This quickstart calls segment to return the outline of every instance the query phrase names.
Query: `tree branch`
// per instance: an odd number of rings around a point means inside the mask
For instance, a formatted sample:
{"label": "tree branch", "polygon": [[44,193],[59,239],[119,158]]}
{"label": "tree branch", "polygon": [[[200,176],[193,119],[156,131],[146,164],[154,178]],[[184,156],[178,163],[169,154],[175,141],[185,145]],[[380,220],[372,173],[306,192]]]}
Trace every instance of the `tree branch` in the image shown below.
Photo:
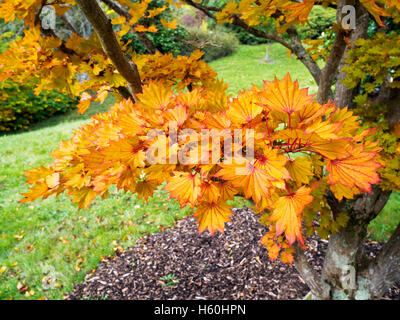
{"label": "tree branch", "polygon": [[330,299],[330,288],[328,284],[324,282],[321,278],[309,264],[306,256],[305,255],[303,250],[295,243],[294,247],[296,251],[294,258],[294,264],[297,270],[302,278],[306,283],[310,289],[315,299],[319,300],[326,299]]}
{"label": "tree branch", "polygon": [[[257,37],[262,38],[280,43],[287,48],[295,53],[297,57],[307,68],[310,72],[317,84],[319,83],[320,75],[321,71],[318,65],[307,52],[303,46],[301,42],[300,38],[295,28],[289,28],[288,31],[291,41],[290,43],[277,34],[273,33],[268,33],[251,26],[247,24],[241,19],[236,15],[234,15],[232,24],[240,27]],[[214,7],[205,6],[192,0],[184,0],[184,2],[193,7],[201,11],[211,18],[216,20],[216,18],[213,12],[218,12],[222,10],[220,8]]]}
{"label": "tree branch", "polygon": [[140,76],[136,64],[131,61],[129,61],[122,51],[114,32],[110,21],[98,4],[96,0],[76,0],[77,4],[90,23],[91,23],[99,38],[103,49],[121,75],[127,80],[128,88],[133,96],[138,93],[142,92]]}
{"label": "tree branch", "polygon": [[291,40],[292,46],[291,50],[295,53],[297,57],[307,68],[310,72],[314,79],[317,85],[319,86],[321,77],[321,70],[316,62],[305,49],[302,43],[299,35],[297,31],[294,27],[290,27],[287,31],[289,35]]}
{"label": "tree branch", "polygon": [[79,33],[75,28],[70,22],[66,16],[65,15],[61,15],[63,16],[60,16],[60,18],[68,29],[69,29],[74,33],[78,35],[79,35]]}
{"label": "tree branch", "polygon": [[[347,65],[345,61],[347,57],[348,53],[352,48],[352,46],[347,46],[346,44],[344,53],[342,55],[341,60],[337,68],[339,71],[337,78],[335,89],[334,100],[338,107],[343,108],[352,104],[354,97],[354,89],[349,89],[344,85],[342,81],[346,78],[346,73],[342,72],[342,68]],[[357,20],[356,29],[351,31],[349,38],[350,43],[353,44],[359,39],[366,37],[369,23],[369,14],[367,10],[357,0],[356,5]]]}
{"label": "tree branch", "polygon": [[368,269],[369,274],[372,274],[371,279],[371,294],[373,298],[380,298],[386,291],[392,287],[394,283],[400,280],[400,224],[399,224],[389,240],[380,251],[377,256],[371,263],[371,265]]}
{"label": "tree branch", "polygon": [[[322,104],[327,102],[330,97],[331,99],[332,93],[331,88],[335,79],[340,62],[344,54],[347,45],[345,39],[346,31],[340,28],[336,33],[336,35],[326,63],[321,73],[321,82],[320,80],[317,96],[317,101]],[[336,17],[337,24],[339,27],[343,18],[342,8],[346,5],[354,5],[354,0],[342,0],[338,1]]]}
{"label": "tree branch", "polygon": [[[114,1],[110,0],[100,0],[104,3],[110,8],[112,9],[121,16],[124,16],[127,20],[131,20],[132,19],[132,15],[122,6],[118,3]],[[145,32],[139,32],[135,31],[139,39],[139,40],[144,46],[150,54],[154,54],[157,50],[153,43],[147,36]]]}

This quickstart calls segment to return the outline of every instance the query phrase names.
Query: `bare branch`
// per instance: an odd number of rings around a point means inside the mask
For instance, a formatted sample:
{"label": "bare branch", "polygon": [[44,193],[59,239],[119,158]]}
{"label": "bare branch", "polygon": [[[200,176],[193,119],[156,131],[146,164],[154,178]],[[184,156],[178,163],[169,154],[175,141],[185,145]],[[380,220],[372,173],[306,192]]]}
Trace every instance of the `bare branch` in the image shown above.
{"label": "bare branch", "polygon": [[294,246],[296,251],[294,258],[294,263],[297,270],[302,278],[306,283],[309,287],[315,299],[321,300],[330,298],[330,288],[328,284],[324,282],[321,278],[309,264],[307,258],[304,253],[304,252],[299,246],[295,244]]}
{"label": "bare branch", "polygon": [[[331,87],[332,87],[334,79],[335,79],[340,62],[344,54],[347,45],[345,41],[346,31],[343,29],[339,29],[336,34],[331,50],[324,68],[322,70],[321,75],[321,79],[318,90],[317,99],[318,103],[326,103],[332,95]],[[336,17],[337,24],[339,27],[343,18],[342,8],[346,5],[354,5],[354,0],[342,0],[338,1]]]}
{"label": "bare branch", "polygon": [[92,25],[98,36],[102,45],[103,49],[121,75],[127,80],[129,89],[132,95],[142,92],[140,76],[136,64],[131,61],[129,61],[122,51],[114,32],[110,21],[98,4],[96,0],[77,0],[76,2],[81,10]]}
{"label": "bare branch", "polygon": [[66,16],[65,15],[61,15],[63,16],[60,16],[60,18],[68,29],[69,29],[74,33],[78,35],[79,35],[79,33],[75,28],[70,22]]}
{"label": "bare branch", "polygon": [[305,49],[302,43],[299,35],[297,31],[294,27],[290,27],[287,31],[290,37],[291,41],[291,48],[287,47],[295,53],[297,57],[307,68],[310,72],[314,79],[317,85],[319,85],[321,77],[321,70],[316,62]]}

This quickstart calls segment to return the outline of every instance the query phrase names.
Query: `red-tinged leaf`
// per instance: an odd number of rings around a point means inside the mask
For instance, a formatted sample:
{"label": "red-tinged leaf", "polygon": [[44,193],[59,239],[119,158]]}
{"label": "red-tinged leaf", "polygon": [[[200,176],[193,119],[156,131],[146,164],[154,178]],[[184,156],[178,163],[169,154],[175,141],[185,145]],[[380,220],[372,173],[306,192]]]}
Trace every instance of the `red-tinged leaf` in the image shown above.
{"label": "red-tinged leaf", "polygon": [[280,197],[274,205],[274,209],[270,218],[270,220],[276,222],[276,235],[278,236],[284,232],[289,244],[293,244],[297,238],[303,244],[303,240],[301,232],[301,214],[305,206],[311,203],[314,197],[310,195],[311,189],[303,186],[294,193],[294,194],[282,197]]}
{"label": "red-tinged leaf", "polygon": [[274,178],[268,174],[266,170],[259,168],[254,165],[255,160],[249,161],[245,159],[239,164],[237,159],[234,159],[231,164],[221,164],[222,169],[215,174],[216,177],[220,177],[231,182],[234,187],[239,187],[243,189],[246,198],[253,198],[255,202],[259,202],[263,197],[267,197],[269,194],[269,190],[272,186],[271,182]]}
{"label": "red-tinged leaf", "polygon": [[178,171],[173,174],[175,175],[167,179],[167,185],[163,188],[167,191],[170,192],[171,196],[179,201],[182,207],[189,203],[193,207],[196,203],[197,200],[200,195],[201,191],[201,181],[198,175],[193,175],[187,172],[178,172]]}
{"label": "red-tinged leaf", "polygon": [[329,172],[329,176],[328,176],[330,184],[334,185],[339,182],[344,185],[352,189],[356,187],[365,192],[371,192],[371,184],[379,183],[380,179],[376,171],[379,168],[383,166],[373,160],[376,154],[373,152],[364,152],[362,146],[361,146],[351,151],[351,155],[343,159],[329,160],[327,162],[327,171]]}
{"label": "red-tinged leaf", "polygon": [[299,89],[299,85],[298,81],[292,82],[291,78],[289,74],[287,74],[282,82],[276,78],[274,82],[265,82],[263,91],[259,94],[260,96],[261,104],[265,106],[268,110],[275,111],[280,113],[291,114],[304,108],[312,102],[314,96],[308,95],[308,89]]}

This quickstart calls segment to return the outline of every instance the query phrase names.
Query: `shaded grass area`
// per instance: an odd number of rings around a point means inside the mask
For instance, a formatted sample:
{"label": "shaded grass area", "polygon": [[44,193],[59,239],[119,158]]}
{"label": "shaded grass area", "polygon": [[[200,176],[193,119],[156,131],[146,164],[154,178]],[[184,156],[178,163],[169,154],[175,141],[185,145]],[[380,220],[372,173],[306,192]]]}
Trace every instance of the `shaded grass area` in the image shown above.
{"label": "shaded grass area", "polygon": [[368,232],[371,239],[377,241],[386,241],[394,231],[400,222],[400,192],[393,192],[388,202],[384,208],[378,216],[370,223]]}
{"label": "shaded grass area", "polygon": [[[180,209],[178,204],[174,203],[168,199],[168,194],[161,190],[157,191],[152,199],[146,204],[134,195],[112,190],[109,198],[96,200],[89,210],[81,211],[64,195],[36,201],[29,204],[22,204],[17,201],[22,198],[20,193],[28,191],[25,183],[24,170],[50,163],[52,159],[49,154],[61,141],[72,137],[72,131],[96,113],[107,111],[114,101],[114,97],[110,96],[102,106],[95,102],[84,115],[80,115],[75,111],[49,119],[35,125],[29,132],[0,136],[0,299],[37,299],[41,298],[60,299],[66,293],[71,291],[74,283],[83,281],[85,274],[92,271],[103,258],[135,243],[138,238],[146,234],[156,232],[173,225],[176,220],[191,214],[189,209]],[[215,61],[211,65],[224,80],[230,85],[229,92],[235,95],[241,88],[250,88],[252,83],[261,86],[263,80],[273,80],[274,76],[281,78],[289,71],[294,79],[299,79],[300,87],[310,87],[310,92],[316,92],[316,87],[308,72],[301,63],[286,56],[286,49],[275,43],[271,48],[272,64],[264,64],[260,62],[265,52],[265,46],[242,46],[234,55]],[[400,198],[398,193],[393,195],[381,215],[371,223],[370,234],[371,238],[379,240],[384,239],[393,229],[399,217]],[[238,197],[232,205],[239,207],[249,204]]]}

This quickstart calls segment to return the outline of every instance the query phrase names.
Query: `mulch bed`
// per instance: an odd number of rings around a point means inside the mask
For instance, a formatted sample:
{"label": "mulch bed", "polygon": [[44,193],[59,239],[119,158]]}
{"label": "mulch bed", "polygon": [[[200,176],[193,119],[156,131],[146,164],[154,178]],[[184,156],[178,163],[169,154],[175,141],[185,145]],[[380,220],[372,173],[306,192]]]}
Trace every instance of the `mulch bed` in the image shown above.
{"label": "mulch bed", "polygon": [[[207,231],[198,236],[198,227],[193,217],[181,220],[171,229],[140,239],[134,247],[117,255],[112,259],[104,260],[93,274],[87,275],[84,283],[77,285],[67,299],[113,299],[117,300],[136,299],[164,299],[205,299],[209,300],[220,299],[301,299],[310,291],[293,266],[269,260],[266,249],[260,244],[260,240],[266,229],[258,221],[258,217],[248,208],[243,209],[233,209],[232,221],[226,224],[225,233],[211,236]],[[312,238],[306,243],[309,249],[306,253],[311,265],[320,272],[327,241]],[[384,299],[400,300],[400,282],[388,292]],[[382,246],[378,243],[367,243],[366,251],[373,256]],[[168,275],[173,275],[172,280],[164,279]]]}

